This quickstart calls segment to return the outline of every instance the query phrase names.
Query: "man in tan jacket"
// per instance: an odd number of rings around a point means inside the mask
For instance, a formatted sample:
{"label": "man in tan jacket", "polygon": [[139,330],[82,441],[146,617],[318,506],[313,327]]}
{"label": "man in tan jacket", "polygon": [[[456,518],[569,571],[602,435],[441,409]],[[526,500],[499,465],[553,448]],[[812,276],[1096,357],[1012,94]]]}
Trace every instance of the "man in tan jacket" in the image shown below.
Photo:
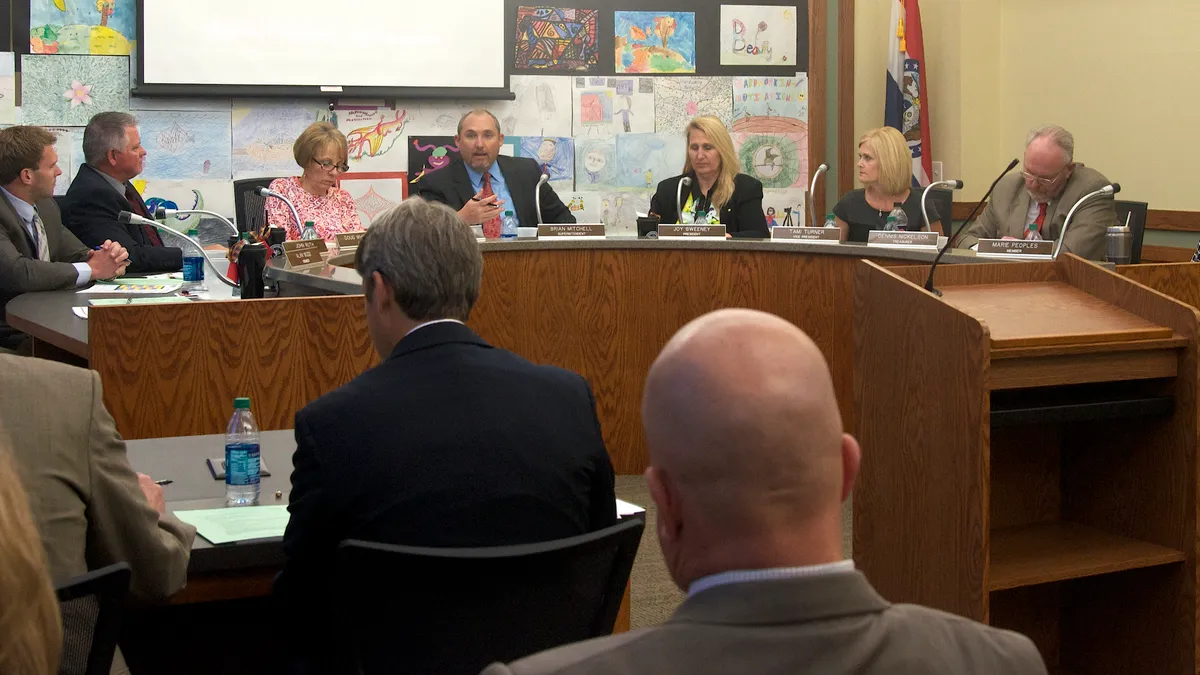
{"label": "man in tan jacket", "polygon": [[797,328],[775,316],[749,310],[722,310],[697,319],[679,331],[656,360],[646,382],[642,413],[650,456],[647,480],[658,510],[656,526],[668,571],[688,597],[664,625],[549,650],[505,666],[493,663],[484,675],[704,673],[907,675],[1042,675],[1047,671],[1032,642],[1019,634],[991,628],[955,615],[911,605],[892,605],[878,595],[842,552],[842,503],[851,493],[861,453],[854,438],[844,433],[829,371],[817,346]]}
{"label": "man in tan jacket", "polygon": [[[127,457],[124,443],[103,403],[100,382],[96,372],[40,359],[0,354],[0,432],[8,436],[44,547],[51,573],[56,583],[115,562],[128,562],[132,568],[130,598],[150,602],[164,600],[184,586],[195,529],[166,514],[163,490],[150,477],[133,472]],[[118,653],[113,672],[123,672],[123,662]]]}
{"label": "man in tan jacket", "polygon": [[[1021,173],[1011,174],[1000,180],[983,212],[956,241],[955,247],[973,248],[980,239],[1039,239],[1053,241],[1061,237],[1066,218],[1071,208],[1080,198],[1109,184],[1109,180],[1097,171],[1074,162],[1074,140],[1072,134],[1060,126],[1049,126],[1031,131],[1026,146]],[[1105,252],[1106,227],[1118,224],[1113,197],[1100,197],[1087,202],[1077,210],[1068,229],[1061,250],[1092,260],[1101,260]]]}

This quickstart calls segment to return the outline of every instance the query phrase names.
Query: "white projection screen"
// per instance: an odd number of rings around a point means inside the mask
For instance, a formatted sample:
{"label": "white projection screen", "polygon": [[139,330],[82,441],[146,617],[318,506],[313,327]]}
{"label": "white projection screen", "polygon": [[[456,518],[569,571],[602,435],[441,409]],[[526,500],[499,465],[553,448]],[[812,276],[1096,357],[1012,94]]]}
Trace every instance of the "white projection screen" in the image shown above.
{"label": "white projection screen", "polygon": [[139,0],[139,76],[137,94],[232,94],[275,93],[323,95],[387,94],[389,90],[453,90],[456,97],[468,90],[494,98],[507,90],[504,32],[494,28],[504,25],[504,2],[498,0],[228,0]]}

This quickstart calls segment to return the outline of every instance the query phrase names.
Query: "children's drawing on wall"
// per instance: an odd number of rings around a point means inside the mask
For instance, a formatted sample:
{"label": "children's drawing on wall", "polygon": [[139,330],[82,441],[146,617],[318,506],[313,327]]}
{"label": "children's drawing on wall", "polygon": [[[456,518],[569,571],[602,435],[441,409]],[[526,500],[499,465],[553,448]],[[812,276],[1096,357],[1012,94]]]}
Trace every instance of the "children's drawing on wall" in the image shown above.
{"label": "children's drawing on wall", "polygon": [[762,181],[766,188],[804,187],[808,178],[807,76],[802,74],[796,77],[734,78],[733,97],[733,136],[744,171]]}
{"label": "children's drawing on wall", "polygon": [[454,136],[408,136],[408,172],[410,184],[417,184],[424,175],[446,168],[459,153],[458,147],[454,144]]}
{"label": "children's drawing on wall", "polygon": [[65,195],[77,171],[76,155],[80,158],[79,163],[82,163],[82,136],[73,134],[76,129],[64,127],[44,127],[55,136],[55,150],[58,157],[57,167],[63,172],[56,178],[53,194],[58,195]]}
{"label": "children's drawing on wall", "polygon": [[383,108],[384,109],[358,108],[338,111],[338,127],[346,137],[348,150],[348,163],[353,171],[403,170],[407,167],[407,157],[401,140],[407,121],[407,110]]}
{"label": "children's drawing on wall", "polygon": [[142,175],[148,179],[184,180],[189,179],[215,179],[228,180],[232,177],[231,136],[231,112],[204,112],[145,111],[138,114],[138,124],[143,146],[148,150]]}
{"label": "children's drawing on wall", "polygon": [[296,139],[311,123],[318,121],[334,121],[325,106],[313,106],[307,103],[273,103],[247,102],[234,106],[232,113],[232,154],[234,178],[293,176],[300,172],[293,155],[293,146]]}
{"label": "children's drawing on wall", "polygon": [[660,79],[656,82],[654,99],[655,117],[655,132],[683,134],[689,121],[698,116],[709,115],[717,117],[729,127],[732,122],[732,77],[674,77]]}
{"label": "children's drawing on wall", "polygon": [[130,55],[135,33],[135,0],[30,0],[30,54],[69,54]]}
{"label": "children's drawing on wall", "polygon": [[684,162],[686,151],[686,139],[679,135],[656,134],[623,134],[616,137],[615,142],[617,167],[615,180],[618,188],[654,189],[658,182],[670,176],[679,174]]}
{"label": "children's drawing on wall", "polygon": [[598,65],[597,16],[599,10],[565,8],[545,6],[521,6],[517,8],[515,54],[514,65],[515,69],[539,69],[563,71],[594,71]]}
{"label": "children's drawing on wall", "polygon": [[808,155],[807,134],[780,132],[746,132],[736,131],[732,134],[743,172],[760,180],[765,188],[804,187],[808,176]]}
{"label": "children's drawing on wall", "polygon": [[605,226],[606,234],[617,235],[635,235],[637,214],[640,210],[643,214],[648,210],[650,201],[654,193],[652,190],[630,190],[618,192],[603,193],[601,197],[600,213],[600,220]]}
{"label": "children's drawing on wall", "polygon": [[806,191],[801,188],[790,188],[788,189],[765,189],[762,204],[768,227],[783,226],[802,227],[806,225],[807,216],[806,205]]}
{"label": "children's drawing on wall", "polygon": [[626,133],[653,133],[654,127],[655,99],[654,95],[655,83],[651,78],[576,78],[574,90],[574,136],[602,136]]}
{"label": "children's drawing on wall", "polygon": [[0,124],[6,124],[10,125],[16,123],[16,110],[14,54],[10,52],[0,52]]}
{"label": "children's drawing on wall", "polygon": [[519,145],[518,156],[531,158],[537,161],[541,173],[548,175],[550,182],[557,192],[560,188],[572,191],[574,184],[575,164],[574,139],[563,137],[521,137]]}
{"label": "children's drawing on wall", "polygon": [[373,172],[355,173],[343,174],[339,180],[339,186],[348,191],[355,204],[362,225],[367,228],[377,216],[403,201],[408,195],[407,172]]}
{"label": "children's drawing on wall", "polygon": [[733,81],[733,117],[735,122],[747,117],[779,117],[790,118],[807,123],[808,117],[808,85],[806,73],[793,77],[736,77]]}
{"label": "children's drawing on wall", "polygon": [[500,121],[502,132],[506,135],[570,137],[572,133],[571,98],[572,90],[571,79],[567,76],[533,76],[511,75],[510,86],[515,100],[498,102],[490,108]]}
{"label": "children's drawing on wall", "polygon": [[790,66],[797,63],[797,6],[721,5],[721,40],[720,65]]}
{"label": "children's drawing on wall", "polygon": [[571,191],[567,190],[561,191],[556,191],[564,204],[575,218],[577,223],[601,223],[601,204],[604,193],[596,191]]}
{"label": "children's drawing on wall", "polygon": [[22,110],[24,123],[42,125],[84,126],[93,115],[102,111],[128,111],[128,58],[116,56],[56,56],[26,55],[22,57]]}
{"label": "children's drawing on wall", "polygon": [[[133,182],[152,213],[159,206],[172,209],[193,210],[197,209],[212,211],[232,219],[235,213],[233,199],[233,185],[231,180],[145,180],[138,178]],[[224,250],[229,236],[229,228],[218,219],[200,214],[181,214],[162,221],[169,227],[184,234],[191,229],[197,229],[199,242],[205,247]],[[181,238],[172,238],[177,246],[186,245]]]}
{"label": "children's drawing on wall", "polygon": [[617,11],[614,16],[614,44],[617,73],[695,73],[695,13],[686,12]]}
{"label": "children's drawing on wall", "polygon": [[615,160],[616,148],[613,138],[590,138],[579,137],[575,139],[576,191],[589,191],[611,189],[616,186],[616,164]]}

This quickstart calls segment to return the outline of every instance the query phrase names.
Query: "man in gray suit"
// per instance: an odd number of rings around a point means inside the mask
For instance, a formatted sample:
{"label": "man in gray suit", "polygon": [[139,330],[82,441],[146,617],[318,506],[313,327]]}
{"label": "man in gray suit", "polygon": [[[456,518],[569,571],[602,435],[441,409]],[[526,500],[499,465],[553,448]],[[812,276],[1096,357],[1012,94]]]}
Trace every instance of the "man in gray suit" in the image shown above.
{"label": "man in gray suit", "polygon": [[125,248],[108,240],[97,250],[90,250],[62,225],[59,209],[52,198],[56,177],[63,172],[57,167],[58,157],[54,147],[55,135],[39,127],[15,126],[0,131],[0,350],[23,351],[27,346],[27,337],[3,321],[3,307],[13,298],[22,293],[66,289],[85,286],[92,281],[120,276],[127,264],[128,254]]}
{"label": "man in gray suit", "polygon": [[861,457],[856,440],[843,432],[829,371],[819,349],[803,332],[778,317],[750,310],[721,310],[692,321],[675,335],[652,366],[644,392],[642,415],[650,456],[647,480],[657,508],[657,533],[671,577],[689,596],[664,625],[553,649],[506,665],[492,664],[485,675],[684,673],[946,675],[1043,674],[1047,671],[1032,642],[1018,634],[988,627],[957,616],[912,605],[890,605],[842,553],[842,502],[850,495]]}
{"label": "man in gray suit", "polygon": [[[56,583],[121,560],[131,565],[130,596],[144,602],[162,601],[184,586],[195,529],[166,514],[163,490],[149,476],[135,473],[127,459],[125,445],[103,403],[99,376],[95,372],[47,360],[0,354],[0,432],[8,436],[43,544],[51,573]],[[114,659],[113,673],[127,672],[119,652]]]}
{"label": "man in gray suit", "polygon": [[[1074,142],[1072,134],[1060,126],[1048,126],[1031,131],[1025,149],[1022,173],[1007,175],[998,183],[981,215],[959,238],[955,245],[962,248],[974,247],[980,239],[1030,239],[1057,240],[1061,235],[1068,211],[1080,198],[1109,184],[1109,180],[1097,171],[1073,162]],[[1113,197],[1090,200],[1076,211],[1061,250],[1092,260],[1101,260],[1105,251],[1106,227],[1118,224]]]}

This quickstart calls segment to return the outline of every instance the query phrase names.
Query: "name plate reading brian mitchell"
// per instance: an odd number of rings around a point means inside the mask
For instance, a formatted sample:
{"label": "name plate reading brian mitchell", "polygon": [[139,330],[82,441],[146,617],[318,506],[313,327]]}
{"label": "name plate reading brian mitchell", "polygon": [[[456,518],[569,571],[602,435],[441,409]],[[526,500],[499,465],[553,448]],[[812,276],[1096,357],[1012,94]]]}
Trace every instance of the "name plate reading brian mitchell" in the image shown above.
{"label": "name plate reading brian mitchell", "polygon": [[601,240],[605,238],[605,229],[603,223],[580,223],[576,224],[542,224],[537,227],[537,236],[540,240],[544,238],[551,239],[574,239]]}
{"label": "name plate reading brian mitchell", "polygon": [[938,234],[933,232],[888,231],[883,230],[870,230],[868,236],[868,245],[885,246],[919,247],[936,249],[938,242]]}
{"label": "name plate reading brian mitchell", "polygon": [[283,246],[287,266],[292,269],[322,264],[324,260],[323,256],[327,251],[325,240],[315,239],[310,240],[284,241]]}
{"label": "name plate reading brian mitchell", "polygon": [[841,233],[840,228],[775,226],[771,230],[771,239],[778,241],[807,241],[817,243],[836,244],[840,243]]}
{"label": "name plate reading brian mitchell", "polygon": [[1052,259],[1055,242],[1043,240],[1038,241],[991,239],[979,239],[976,252],[977,256],[1022,259]]}
{"label": "name plate reading brian mitchell", "polygon": [[726,228],[724,224],[710,225],[659,224],[658,230],[659,239],[673,240],[688,239],[716,239],[725,240]]}
{"label": "name plate reading brian mitchell", "polygon": [[344,252],[357,249],[362,239],[366,233],[365,231],[358,231],[354,232],[339,233],[335,235],[337,245],[340,252]]}

